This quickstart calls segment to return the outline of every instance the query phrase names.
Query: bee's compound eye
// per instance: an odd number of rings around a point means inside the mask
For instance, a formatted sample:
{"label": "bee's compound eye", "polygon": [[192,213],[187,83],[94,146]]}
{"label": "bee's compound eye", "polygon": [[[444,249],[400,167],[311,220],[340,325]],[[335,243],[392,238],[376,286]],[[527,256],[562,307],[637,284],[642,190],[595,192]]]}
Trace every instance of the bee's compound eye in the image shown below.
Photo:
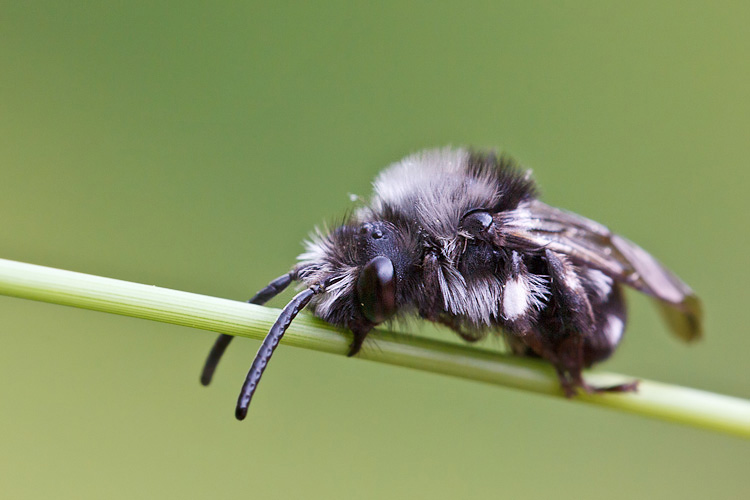
{"label": "bee's compound eye", "polygon": [[460,226],[461,229],[475,236],[485,232],[493,225],[493,217],[489,212],[482,210],[477,210],[469,213],[464,216],[461,221]]}
{"label": "bee's compound eye", "polygon": [[367,319],[376,324],[386,321],[396,312],[396,277],[393,264],[387,257],[377,256],[368,262],[360,273],[357,283],[357,293],[362,312]]}

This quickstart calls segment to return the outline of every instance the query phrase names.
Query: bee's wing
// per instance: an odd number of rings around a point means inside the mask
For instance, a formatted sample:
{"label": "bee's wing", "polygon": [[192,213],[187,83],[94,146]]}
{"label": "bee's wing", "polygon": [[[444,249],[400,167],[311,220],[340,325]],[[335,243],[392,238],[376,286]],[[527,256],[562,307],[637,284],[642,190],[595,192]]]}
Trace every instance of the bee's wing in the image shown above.
{"label": "bee's wing", "polygon": [[576,264],[600,270],[617,281],[626,284],[655,298],[673,332],[684,340],[695,340],[701,336],[701,308],[699,300],[690,288],[643,249],[623,237],[613,234],[604,226],[581,216],[552,207],[536,200],[520,205],[516,210],[495,214],[498,221],[498,235],[503,246],[528,250],[546,248],[565,255]]}

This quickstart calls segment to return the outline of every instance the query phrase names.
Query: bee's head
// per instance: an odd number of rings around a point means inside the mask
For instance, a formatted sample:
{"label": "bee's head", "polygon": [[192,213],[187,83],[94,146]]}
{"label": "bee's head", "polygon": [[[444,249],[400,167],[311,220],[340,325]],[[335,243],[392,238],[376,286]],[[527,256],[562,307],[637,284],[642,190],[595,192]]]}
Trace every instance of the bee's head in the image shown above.
{"label": "bee's head", "polygon": [[353,324],[374,326],[392,319],[406,301],[412,279],[418,259],[418,246],[410,234],[385,221],[367,221],[358,223],[347,223],[326,234],[318,232],[307,244],[307,252],[300,256],[299,279],[308,285],[332,278],[331,283],[323,294],[313,300],[312,307],[316,315],[329,322],[340,326],[349,327]]}

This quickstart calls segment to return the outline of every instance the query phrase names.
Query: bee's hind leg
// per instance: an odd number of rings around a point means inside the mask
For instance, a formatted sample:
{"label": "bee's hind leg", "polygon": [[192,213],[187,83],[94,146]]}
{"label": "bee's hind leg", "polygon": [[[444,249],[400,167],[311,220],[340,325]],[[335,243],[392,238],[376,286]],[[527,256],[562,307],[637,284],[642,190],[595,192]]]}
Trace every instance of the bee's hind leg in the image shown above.
{"label": "bee's hind leg", "polygon": [[[590,356],[591,339],[587,338],[578,337],[575,339],[566,339],[561,346],[560,358],[565,361],[563,365],[569,382],[564,382],[561,376],[561,383],[566,393],[566,396],[571,397],[570,390],[566,385],[566,383],[573,387],[573,395],[575,395],[575,389],[579,388],[589,394],[596,394],[608,392],[633,392],[637,391],[638,384],[637,380],[629,382],[607,386],[595,386],[588,383],[584,380],[582,371],[584,367],[590,367],[592,363]],[[558,376],[560,372],[560,368],[558,368]]]}
{"label": "bee's hind leg", "polygon": [[565,349],[561,343],[554,342],[533,328],[519,335],[511,334],[506,336],[506,340],[513,354],[521,357],[540,358],[550,363],[555,369],[561,387],[566,397],[571,398],[577,394],[578,388],[585,384],[582,379],[581,372],[583,365],[582,357],[577,342],[568,342]]}
{"label": "bee's hind leg", "polygon": [[530,329],[522,333],[506,333],[505,338],[512,353],[517,356],[524,357],[541,358],[548,362],[554,367],[562,389],[566,397],[571,398],[576,396],[581,390],[589,394],[594,394],[606,392],[632,392],[637,390],[638,381],[600,387],[589,384],[584,380],[583,369],[589,367],[594,363],[607,358],[617,346],[608,344],[602,331],[586,337],[576,333],[570,333],[563,337],[555,337],[544,334],[535,329]]}
{"label": "bee's hind leg", "polygon": [[563,391],[568,398],[574,397],[579,389],[589,394],[596,394],[608,392],[620,393],[637,391],[638,384],[637,380],[629,382],[607,386],[595,386],[588,383],[584,380],[582,371],[584,367],[590,366],[586,359],[588,343],[583,337],[576,335],[571,335],[558,344],[554,354],[557,359],[553,361]]}

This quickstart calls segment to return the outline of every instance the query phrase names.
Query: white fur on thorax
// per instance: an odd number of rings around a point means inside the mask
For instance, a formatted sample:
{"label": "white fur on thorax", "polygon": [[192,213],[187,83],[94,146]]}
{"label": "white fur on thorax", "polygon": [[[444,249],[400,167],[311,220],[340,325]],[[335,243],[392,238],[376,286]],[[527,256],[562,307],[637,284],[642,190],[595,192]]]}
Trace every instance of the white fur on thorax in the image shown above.
{"label": "white fur on thorax", "polygon": [[506,319],[510,320],[514,320],[527,313],[529,306],[529,292],[524,281],[518,277],[508,281],[505,287],[503,295],[503,313]]}
{"label": "white fur on thorax", "polygon": [[394,207],[412,220],[418,220],[421,226],[437,241],[445,240],[447,244],[456,237],[458,222],[468,208],[491,207],[497,202],[499,194],[488,172],[486,178],[467,175],[470,153],[465,149],[446,149],[427,150],[410,156],[390,166],[378,175],[374,182],[374,196],[371,206],[376,214],[385,204]]}
{"label": "white fur on thorax", "polygon": [[540,276],[530,274],[526,274],[509,278],[504,287],[502,298],[502,303],[503,315],[505,319],[513,321],[534,310],[538,310],[543,308],[545,299],[550,293],[546,280]]}

